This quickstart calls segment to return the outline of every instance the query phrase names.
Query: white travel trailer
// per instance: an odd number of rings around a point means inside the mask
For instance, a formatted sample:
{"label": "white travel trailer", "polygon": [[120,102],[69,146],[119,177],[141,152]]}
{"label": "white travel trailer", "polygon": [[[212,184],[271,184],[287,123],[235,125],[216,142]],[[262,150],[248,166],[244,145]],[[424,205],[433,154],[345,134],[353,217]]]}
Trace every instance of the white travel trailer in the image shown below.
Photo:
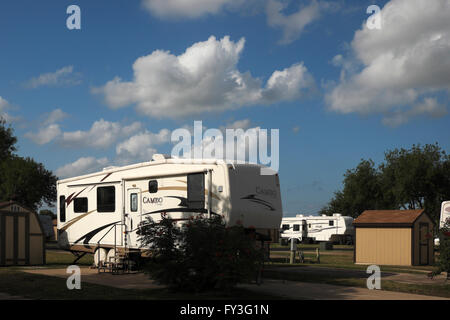
{"label": "white travel trailer", "polygon": [[263,166],[250,164],[232,164],[219,160],[198,160],[174,159],[161,155],[154,155],[152,161],[121,167],[109,167],[99,172],[57,181],[58,229],[58,241],[61,248],[77,253],[95,253],[96,263],[108,260],[110,255],[116,255],[116,249],[139,255],[143,249],[140,245],[137,232],[140,223],[150,217],[157,222],[164,216],[177,220],[179,224],[197,216],[221,215],[228,226],[241,224],[246,228],[256,229],[257,234],[268,235],[270,230],[278,230],[282,216],[282,207],[278,174],[268,175],[261,175],[261,169],[271,170]]}
{"label": "white travel trailer", "polygon": [[440,223],[439,228],[443,228],[445,224],[446,220],[450,219],[450,201],[445,201],[441,204]]}
{"label": "white travel trailer", "polygon": [[293,238],[301,242],[305,242],[309,243],[314,242],[328,241],[337,242],[344,244],[348,244],[353,243],[354,233],[354,228],[352,224],[354,218],[347,216],[343,216],[338,213],[336,213],[331,216],[324,215],[318,216],[305,216],[300,214],[293,217],[286,217],[282,219],[280,233],[280,241],[285,244]]}
{"label": "white travel trailer", "polygon": [[[441,205],[440,219],[439,224],[439,228],[443,228],[445,224],[446,221],[450,219],[450,201],[443,201]],[[437,247],[440,243],[439,239],[437,236],[434,240],[434,243]]]}

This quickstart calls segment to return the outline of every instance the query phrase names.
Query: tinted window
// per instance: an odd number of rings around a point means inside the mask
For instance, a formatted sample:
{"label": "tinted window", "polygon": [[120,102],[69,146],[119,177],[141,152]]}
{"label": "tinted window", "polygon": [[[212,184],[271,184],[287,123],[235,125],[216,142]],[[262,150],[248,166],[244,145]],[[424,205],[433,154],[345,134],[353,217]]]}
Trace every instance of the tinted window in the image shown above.
{"label": "tinted window", "polygon": [[115,187],[113,186],[109,186],[107,187],[98,187],[97,190],[97,211],[100,212],[114,212],[115,210]]}
{"label": "tinted window", "polygon": [[282,227],[283,230],[289,230],[289,225],[287,224],[283,224]]}
{"label": "tinted window", "polygon": [[334,221],[333,220],[329,220],[329,226],[334,226]]}
{"label": "tinted window", "polygon": [[156,193],[158,190],[158,184],[157,180],[150,180],[149,183],[149,193]]}
{"label": "tinted window", "polygon": [[205,209],[205,190],[204,173],[196,173],[194,174],[189,174],[187,177],[187,196],[188,208],[197,209]]}
{"label": "tinted window", "polygon": [[300,229],[300,225],[296,224],[294,224],[293,229],[295,231],[299,231]]}
{"label": "tinted window", "polygon": [[66,220],[65,200],[65,196],[60,196],[59,201],[59,212],[60,222],[65,222]]}
{"label": "tinted window", "polygon": [[137,212],[138,210],[138,197],[137,193],[134,193],[130,194],[130,211],[133,212]]}
{"label": "tinted window", "polygon": [[84,213],[88,211],[88,199],[85,197],[81,198],[75,198],[74,201],[74,212],[77,213]]}

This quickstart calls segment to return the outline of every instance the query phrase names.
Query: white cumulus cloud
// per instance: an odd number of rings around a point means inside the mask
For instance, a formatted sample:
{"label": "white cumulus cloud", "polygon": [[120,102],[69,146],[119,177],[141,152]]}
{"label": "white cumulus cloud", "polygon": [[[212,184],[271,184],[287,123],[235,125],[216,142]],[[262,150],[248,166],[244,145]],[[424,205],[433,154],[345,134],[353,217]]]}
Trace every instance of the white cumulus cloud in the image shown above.
{"label": "white cumulus cloud", "polygon": [[145,8],[154,15],[165,18],[197,18],[209,14],[216,14],[227,8],[232,9],[242,6],[247,0],[188,0],[190,1],[182,0],[143,0],[142,3]]}
{"label": "white cumulus cloud", "polygon": [[300,37],[306,26],[319,19],[324,10],[328,9],[331,5],[325,2],[321,2],[313,0],[306,6],[301,7],[294,13],[287,15],[283,13],[283,11],[288,3],[275,0],[268,0],[266,7],[267,21],[269,26],[282,29],[283,33],[283,36],[279,43],[287,44],[292,42]]}
{"label": "white cumulus cloud", "polygon": [[38,87],[45,86],[70,86],[77,85],[81,83],[81,74],[74,71],[74,66],[66,66],[60,69],[59,69],[54,72],[45,73],[38,76],[34,77],[27,81],[26,86],[33,89]]}
{"label": "white cumulus cloud", "polygon": [[154,146],[164,144],[170,141],[170,131],[167,129],[162,129],[157,133],[153,133],[147,130],[146,130],[131,137],[120,143],[116,147],[116,153],[118,157],[118,161],[122,164],[134,162],[145,161],[150,161],[154,153],[156,153]]}
{"label": "white cumulus cloud", "polygon": [[109,162],[107,158],[103,158],[97,159],[93,157],[82,157],[77,160],[71,163],[65,165],[59,168],[55,172],[56,176],[60,178],[64,178],[82,175],[94,172],[101,170],[108,165]]}
{"label": "white cumulus cloud", "polygon": [[94,93],[104,94],[106,104],[112,108],[119,108],[135,104],[138,111],[142,114],[153,117],[180,117],[214,111],[221,111],[235,109],[245,106],[264,104],[270,104],[299,99],[310,92],[315,86],[314,79],[302,62],[293,65],[281,71],[274,71],[264,88],[261,79],[252,77],[251,72],[241,72],[236,68],[245,43],[244,39],[234,42],[227,36],[219,40],[212,36],[207,41],[195,43],[178,57],[166,51],[157,50],[146,56],[137,59],[133,65],[134,77],[133,81],[124,81],[117,77],[107,83],[102,87],[93,89]]}
{"label": "white cumulus cloud", "polygon": [[437,102],[435,94],[448,93],[450,86],[450,2],[446,0],[391,0],[381,9],[382,30],[370,29],[365,25],[355,33],[351,46],[352,53],[349,57],[336,56],[333,60],[334,65],[343,65],[340,81],[327,95],[326,100],[331,110],[343,113],[355,112],[364,114],[373,113],[385,114],[384,124],[394,126],[404,123],[414,116],[427,114],[435,117],[444,115],[445,107]]}
{"label": "white cumulus cloud", "polygon": [[117,122],[112,122],[101,119],[94,122],[88,131],[79,130],[71,132],[64,132],[60,140],[61,144],[68,147],[83,147],[106,148],[110,146],[122,137],[127,136],[135,132],[141,128],[141,123],[135,122],[127,126],[123,126]]}
{"label": "white cumulus cloud", "polygon": [[47,126],[38,130],[38,131],[34,133],[30,132],[26,133],[25,136],[30,139],[37,144],[41,145],[46,144],[53,140],[62,134],[59,125],[57,124],[51,124]]}

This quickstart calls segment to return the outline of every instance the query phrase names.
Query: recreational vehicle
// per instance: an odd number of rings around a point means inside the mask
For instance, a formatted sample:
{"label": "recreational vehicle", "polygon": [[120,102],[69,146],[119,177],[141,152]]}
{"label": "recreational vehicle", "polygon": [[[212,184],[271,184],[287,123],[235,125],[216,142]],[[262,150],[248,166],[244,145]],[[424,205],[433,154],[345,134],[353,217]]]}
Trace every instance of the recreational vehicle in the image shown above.
{"label": "recreational vehicle", "polygon": [[[439,224],[439,228],[443,228],[447,220],[450,220],[450,201],[443,201],[441,205],[440,219]],[[437,247],[440,243],[439,239],[437,236],[434,240],[434,243]]]}
{"label": "recreational vehicle", "polygon": [[280,242],[283,244],[287,243],[291,238],[295,239],[299,242],[304,242],[308,243],[315,242],[328,241],[337,242],[343,244],[349,244],[353,243],[354,233],[354,229],[352,225],[353,218],[348,216],[343,216],[338,213],[336,213],[331,216],[322,215],[320,216],[305,216],[300,214],[293,217],[286,217],[282,219],[280,231]]}
{"label": "recreational vehicle", "polygon": [[443,228],[445,224],[446,220],[450,219],[450,201],[446,201],[442,202],[441,206],[440,221],[439,228]]}
{"label": "recreational vehicle", "polygon": [[180,226],[193,217],[219,215],[228,226],[240,224],[246,228],[254,229],[259,236],[269,235],[269,230],[278,230],[282,216],[282,207],[278,174],[262,175],[261,168],[267,173],[269,169],[263,166],[250,164],[235,164],[219,160],[197,160],[175,159],[161,155],[154,155],[152,161],[121,167],[109,167],[99,172],[57,181],[58,231],[58,241],[61,248],[77,253],[94,253],[96,264],[106,261],[120,250],[139,255],[146,248],[141,248],[138,233],[140,223],[148,217],[157,222],[164,216],[175,219]]}

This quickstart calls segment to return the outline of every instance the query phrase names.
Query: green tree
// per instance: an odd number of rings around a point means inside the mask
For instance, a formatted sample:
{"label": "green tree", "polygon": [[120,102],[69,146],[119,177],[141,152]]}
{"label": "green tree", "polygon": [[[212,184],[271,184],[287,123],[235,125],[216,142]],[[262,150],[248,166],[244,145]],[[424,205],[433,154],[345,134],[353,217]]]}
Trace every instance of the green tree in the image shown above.
{"label": "green tree", "polygon": [[335,192],[334,196],[326,207],[323,208],[320,213],[330,215],[337,212],[346,215],[354,217],[358,216],[363,211],[367,209],[378,209],[386,205],[383,192],[381,187],[380,172],[374,165],[373,160],[362,160],[355,169],[347,170],[344,175],[343,190]]}
{"label": "green tree", "polygon": [[34,210],[41,206],[44,202],[51,207],[56,199],[56,178],[51,171],[46,170],[42,164],[36,162],[30,158],[24,158],[16,156],[12,156],[0,163],[0,200],[14,200]]}
{"label": "green tree", "polygon": [[56,178],[51,171],[46,170],[43,164],[36,162],[30,157],[25,158],[15,155],[17,138],[13,134],[13,129],[6,126],[6,121],[0,118],[0,201],[14,200],[34,210],[41,206],[44,202],[51,207],[56,200]]}
{"label": "green tree", "polygon": [[336,212],[355,217],[365,210],[376,209],[417,209],[424,208],[432,219],[437,223],[439,217],[440,205],[442,201],[450,199],[450,157],[436,144],[428,144],[424,146],[414,145],[409,149],[398,149],[390,150],[385,153],[385,160],[376,168],[373,160],[362,160],[355,169],[348,170],[344,176],[343,187],[342,191],[335,192],[334,196],[326,206],[321,210],[321,214],[330,214]]}
{"label": "green tree", "polygon": [[52,211],[47,209],[42,209],[44,210],[40,210],[39,213],[41,215],[46,215],[53,219],[56,219],[57,218],[56,214]]}
{"label": "green tree", "polygon": [[13,135],[13,130],[11,127],[7,127],[6,125],[6,121],[2,118],[0,116],[0,161],[2,161],[7,158],[9,157],[16,151],[15,144],[17,142],[17,138]]}
{"label": "green tree", "polygon": [[152,258],[145,267],[153,279],[173,289],[197,292],[214,289],[229,289],[238,283],[255,279],[262,259],[261,251],[256,248],[254,239],[246,233],[242,226],[226,227],[219,216],[208,219],[196,219],[187,223],[181,228],[177,226],[174,220],[164,218],[159,222],[148,221],[140,230],[140,238],[143,247],[147,247]]}

